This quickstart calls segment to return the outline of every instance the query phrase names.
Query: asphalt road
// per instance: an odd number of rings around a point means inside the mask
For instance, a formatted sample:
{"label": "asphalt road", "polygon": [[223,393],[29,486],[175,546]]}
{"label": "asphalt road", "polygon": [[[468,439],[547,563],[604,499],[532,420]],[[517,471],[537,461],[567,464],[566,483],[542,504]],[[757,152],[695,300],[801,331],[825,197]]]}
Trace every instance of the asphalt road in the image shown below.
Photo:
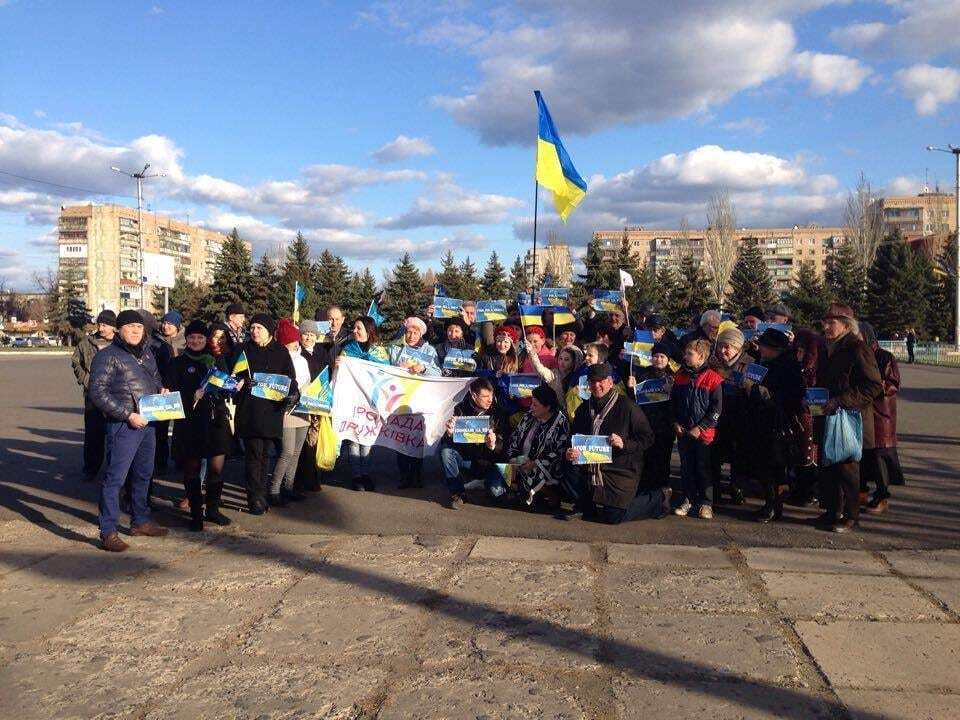
{"label": "asphalt road", "polygon": [[[900,453],[908,484],[895,489],[891,512],[878,518],[864,517],[860,533],[841,537],[813,529],[806,521],[818,512],[813,509],[788,508],[785,522],[763,526],[748,520],[756,501],[745,506],[720,509],[714,521],[670,517],[659,521],[641,521],[613,527],[584,522],[563,522],[546,515],[474,505],[455,512],[444,507],[445,492],[436,462],[427,462],[427,487],[419,490],[396,490],[396,472],[389,457],[379,458],[380,493],[358,493],[332,485],[297,506],[276,510],[256,519],[242,511],[241,466],[236,460],[227,463],[227,510],[243,530],[267,533],[317,533],[328,532],[396,534],[421,533],[526,537],[594,541],[722,546],[732,543],[749,546],[908,548],[913,547],[960,547],[960,427],[957,422],[960,405],[960,369],[902,365],[903,384],[899,402]],[[96,522],[96,486],[81,482],[82,418],[81,396],[71,373],[67,356],[35,355],[0,355],[0,374],[3,391],[0,395],[0,522],[22,518],[41,525],[57,535],[69,535],[71,526]],[[160,480],[158,520],[172,526],[187,524],[185,518],[171,507],[182,491],[177,475],[169,475]]]}

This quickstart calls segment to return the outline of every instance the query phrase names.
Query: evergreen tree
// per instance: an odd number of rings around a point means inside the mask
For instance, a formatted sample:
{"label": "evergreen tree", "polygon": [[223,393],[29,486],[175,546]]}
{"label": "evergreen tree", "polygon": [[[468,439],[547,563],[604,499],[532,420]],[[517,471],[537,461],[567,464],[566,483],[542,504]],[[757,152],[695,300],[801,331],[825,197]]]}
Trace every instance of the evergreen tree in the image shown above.
{"label": "evergreen tree", "polygon": [[[324,249],[313,267],[314,289],[316,300],[316,307],[322,310],[334,304],[339,305],[345,303],[349,292],[351,276],[350,270],[342,258],[332,253],[329,249]],[[366,312],[367,305],[361,309]]]}
{"label": "evergreen tree", "polygon": [[616,266],[605,260],[599,239],[594,238],[588,246],[587,252],[584,260],[585,272],[579,276],[579,284],[587,297],[591,296],[594,289],[614,289],[619,287],[619,281],[613,277],[616,273]]}
{"label": "evergreen tree", "polygon": [[74,270],[67,270],[50,279],[47,293],[48,321],[51,332],[58,337],[63,345],[74,345],[82,338],[85,327],[90,321],[90,310],[86,305],[79,282],[79,273]]}
{"label": "evergreen tree", "polygon": [[[517,256],[511,268],[508,284],[509,301],[513,301],[518,293],[528,291],[529,279],[521,256]],[[501,298],[492,298],[496,300]]]}
{"label": "evergreen tree", "polygon": [[954,342],[956,309],[957,257],[957,235],[953,234],[937,259],[936,268],[939,279],[937,291],[937,303],[934,307],[934,314],[939,318],[932,323],[939,332],[933,333],[932,337],[939,337],[942,342]]}
{"label": "evergreen tree", "polygon": [[458,294],[452,296],[464,300],[474,300],[479,296],[480,290],[479,280],[477,276],[477,269],[475,265],[468,256],[458,268],[459,280]]}
{"label": "evergreen tree", "polygon": [[876,330],[878,337],[889,337],[896,333],[903,334],[908,327],[913,327],[921,331],[926,330],[933,310],[930,303],[935,300],[937,284],[932,265],[926,256],[921,253],[914,253],[898,235],[886,240],[878,249],[873,263],[867,275],[866,306],[866,315]]}
{"label": "evergreen tree", "polygon": [[[672,317],[670,304],[671,299],[674,295],[677,283],[677,277],[674,269],[670,264],[665,264],[656,271],[656,280],[657,296],[656,301],[659,305],[660,314],[664,316],[672,323],[676,323],[676,318]],[[685,328],[688,318],[683,318],[683,325]]]}
{"label": "evergreen tree", "polygon": [[351,278],[346,300],[342,302],[344,311],[347,316],[353,317],[366,314],[377,291],[375,278],[367,266],[360,272],[354,274]]}
{"label": "evergreen tree", "polygon": [[667,304],[669,317],[677,324],[684,326],[689,323],[692,317],[700,314],[710,306],[715,300],[710,285],[710,278],[696,262],[692,256],[688,255],[682,258],[676,273],[676,282]]}
{"label": "evergreen tree", "polygon": [[848,305],[858,316],[862,312],[866,274],[858,259],[857,251],[851,243],[843,243],[828,260],[825,272],[825,285],[828,298],[833,301]]}
{"label": "evergreen tree", "polygon": [[446,293],[449,297],[462,299],[461,290],[461,285],[460,270],[457,266],[452,251],[448,249],[441,259],[441,271],[436,277],[436,282],[442,285]]}
{"label": "evergreen tree", "polygon": [[[908,316],[908,325],[920,328],[920,332],[928,337],[942,337],[946,335],[943,323],[944,314],[941,310],[940,299],[941,284],[930,259],[922,250],[912,253],[911,263],[908,267],[909,284],[915,287],[921,303],[911,303],[912,317]],[[903,335],[907,326],[893,330]]]}
{"label": "evergreen tree", "polygon": [[251,256],[235,227],[229,234],[214,264],[213,279],[204,303],[202,313],[203,319],[209,322],[223,320],[225,307],[231,303],[242,303],[249,313],[252,297],[252,275]]}
{"label": "evergreen tree", "polygon": [[279,270],[265,252],[253,270],[251,285],[251,297],[249,314],[266,313],[275,318],[289,316],[292,305],[292,298],[286,303],[285,290],[282,281],[282,276]]}
{"label": "evergreen tree", "polygon": [[636,308],[645,303],[652,303],[659,305],[663,303],[664,296],[656,275],[650,263],[646,263],[638,270],[632,274],[634,279],[634,287],[627,289],[628,301],[631,308]]}
{"label": "evergreen tree", "polygon": [[822,319],[827,307],[828,303],[824,286],[817,274],[812,261],[804,261],[799,265],[796,277],[792,281],[790,289],[784,297],[785,302],[792,312],[793,323],[795,326],[811,328]]}
{"label": "evergreen tree", "polygon": [[[170,288],[167,300],[170,309],[180,312],[186,322],[202,317],[204,309],[208,302],[209,288],[200,283],[193,283],[182,274],[177,276],[173,288]],[[163,289],[155,290],[154,305],[162,308],[164,300]]]}
{"label": "evergreen tree", "polygon": [[754,305],[765,308],[771,304],[774,298],[773,286],[769,272],[765,264],[759,247],[753,241],[741,245],[730,279],[730,291],[727,295],[725,308],[734,318],[740,318],[745,311]]}
{"label": "evergreen tree", "polygon": [[639,261],[633,250],[628,238],[628,234],[626,229],[624,229],[617,255],[615,261],[617,269],[625,270],[633,276],[639,271]]}
{"label": "evergreen tree", "polygon": [[495,249],[489,257],[483,276],[480,281],[480,299],[500,300],[505,299],[510,295],[509,282],[506,275],[506,270],[501,263]]}
{"label": "evergreen tree", "polygon": [[284,315],[292,316],[295,284],[299,282],[305,289],[305,299],[300,305],[300,316],[304,319],[312,319],[318,306],[318,298],[314,288],[315,273],[310,258],[309,246],[302,234],[298,231],[295,240],[287,247],[286,254],[282,269],[282,293],[285,297],[281,304]]}
{"label": "evergreen tree", "polygon": [[391,337],[399,328],[405,318],[412,315],[420,316],[430,301],[430,295],[423,290],[421,275],[407,252],[402,257],[390,272],[386,284],[381,311],[387,318],[383,328],[386,337]]}

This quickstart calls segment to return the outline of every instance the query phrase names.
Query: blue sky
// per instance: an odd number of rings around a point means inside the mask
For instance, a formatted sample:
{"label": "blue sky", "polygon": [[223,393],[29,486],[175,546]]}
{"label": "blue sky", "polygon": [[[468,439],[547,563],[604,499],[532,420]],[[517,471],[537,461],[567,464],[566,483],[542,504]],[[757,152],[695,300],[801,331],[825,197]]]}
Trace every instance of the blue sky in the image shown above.
{"label": "blue sky", "polygon": [[574,162],[591,188],[565,227],[542,201],[541,226],[582,249],[593,229],[635,226],[703,225],[706,200],[721,188],[729,191],[742,226],[840,223],[845,195],[862,170],[878,190],[918,192],[926,176],[948,187],[953,179],[949,156],[924,152],[926,144],[960,143],[960,0],[743,0],[520,2],[229,2],[0,0],[0,281],[23,290],[56,259],[55,217],[61,203],[109,200],[132,202],[132,183],[110,171],[111,164],[133,169],[147,160],[168,176],[148,185],[149,207],[226,231],[235,224],[260,253],[284,243],[300,228],[317,252],[328,246],[357,268],[368,264],[378,275],[408,249],[425,269],[447,248],[483,263],[492,248],[510,261],[528,245],[531,231],[536,112],[532,89],[541,88]]}

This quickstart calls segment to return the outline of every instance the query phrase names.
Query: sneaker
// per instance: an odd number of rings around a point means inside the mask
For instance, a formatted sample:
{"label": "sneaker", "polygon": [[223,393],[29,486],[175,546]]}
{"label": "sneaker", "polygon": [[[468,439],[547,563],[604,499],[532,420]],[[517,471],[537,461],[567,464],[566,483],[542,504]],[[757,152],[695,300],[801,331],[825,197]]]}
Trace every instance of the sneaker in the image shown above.
{"label": "sneaker", "polygon": [[464,489],[468,491],[478,490],[482,490],[485,485],[483,480],[479,478],[476,478],[469,481],[464,484]]}
{"label": "sneaker", "polygon": [[462,509],[465,503],[462,495],[458,494],[453,494],[450,498],[450,506],[449,504],[451,510],[458,510]]}
{"label": "sneaker", "polygon": [[714,515],[713,516],[712,506],[708,505],[702,505],[699,509],[698,518],[708,520],[713,519]]}
{"label": "sneaker", "polygon": [[673,512],[676,516],[685,517],[687,516],[692,508],[691,504],[688,500],[684,500],[682,504],[673,510]]}

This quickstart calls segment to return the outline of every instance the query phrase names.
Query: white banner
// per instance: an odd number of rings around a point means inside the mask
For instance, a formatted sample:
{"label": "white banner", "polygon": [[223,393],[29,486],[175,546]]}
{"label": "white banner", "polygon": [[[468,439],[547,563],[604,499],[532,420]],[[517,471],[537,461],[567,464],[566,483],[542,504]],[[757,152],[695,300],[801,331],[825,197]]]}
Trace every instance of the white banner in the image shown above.
{"label": "white banner", "polygon": [[452,416],[453,408],[464,396],[472,378],[446,378],[414,376],[404,369],[341,356],[333,388],[332,424],[339,439],[352,441],[365,446],[377,445],[390,448],[412,457],[423,457],[432,453],[445,431],[446,421]]}

